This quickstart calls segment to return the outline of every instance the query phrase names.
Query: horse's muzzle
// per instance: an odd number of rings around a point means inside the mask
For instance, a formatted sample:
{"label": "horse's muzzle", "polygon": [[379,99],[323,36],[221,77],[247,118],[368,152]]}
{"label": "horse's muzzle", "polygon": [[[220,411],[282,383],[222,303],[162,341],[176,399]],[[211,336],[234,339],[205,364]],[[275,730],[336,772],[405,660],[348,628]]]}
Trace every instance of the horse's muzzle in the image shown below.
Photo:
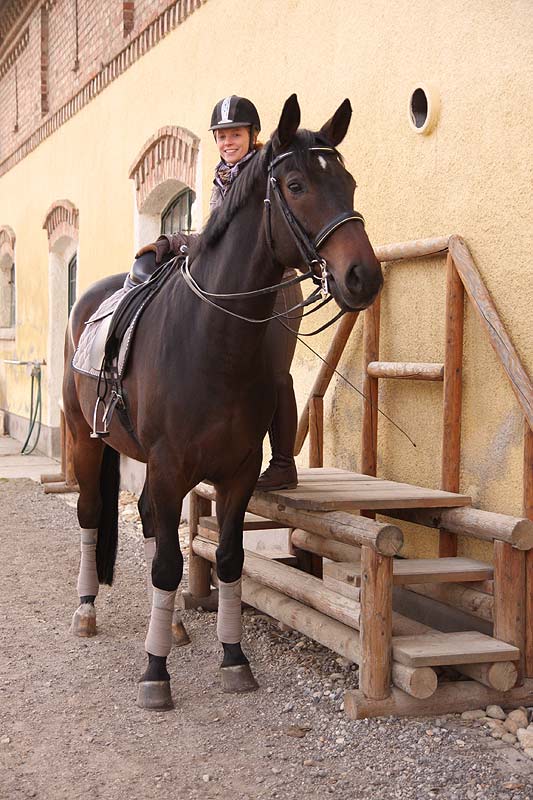
{"label": "horse's muzzle", "polygon": [[333,292],[339,305],[344,306],[351,310],[363,310],[373,303],[382,287],[383,283],[383,276],[380,264],[376,260],[376,264],[368,265],[359,263],[351,265],[346,272],[343,280],[336,277],[334,281],[337,292]]}

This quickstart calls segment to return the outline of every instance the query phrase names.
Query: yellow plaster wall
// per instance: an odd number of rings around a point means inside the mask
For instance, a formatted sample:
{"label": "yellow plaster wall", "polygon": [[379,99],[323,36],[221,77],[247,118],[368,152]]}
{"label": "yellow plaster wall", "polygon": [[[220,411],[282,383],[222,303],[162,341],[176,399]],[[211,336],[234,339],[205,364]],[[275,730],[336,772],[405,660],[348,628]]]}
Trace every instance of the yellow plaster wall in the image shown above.
{"label": "yellow plaster wall", "polygon": [[[533,374],[531,259],[533,248],[530,135],[533,125],[533,19],[529,0],[447,0],[442,4],[423,0],[330,0],[233,1],[229,18],[226,0],[210,0],[199,10],[16,167],[0,179],[0,224],[9,224],[17,234],[18,324],[16,345],[0,345],[0,357],[39,358],[46,352],[48,248],[42,221],[51,202],[65,198],[73,202],[80,211],[79,288],[102,275],[127,268],[133,249],[133,191],[127,170],[147,139],[163,125],[182,125],[202,137],[203,198],[207,202],[216,153],[206,129],[213,102],[232,91],[252,97],[260,108],[265,135],[274,128],[284,98],[297,91],[305,127],[319,127],[347,95],[354,106],[353,122],[342,149],[359,185],[354,205],[366,215],[368,233],[375,244],[454,233],[465,236],[503,320],[529,372]],[[470,310],[466,311],[462,486],[483,507],[517,515],[521,509],[521,417],[505,377]],[[444,259],[389,265],[383,299],[382,359],[443,360]],[[382,382],[380,406],[416,440],[416,449],[386,421],[380,420],[379,475],[434,486],[440,484],[441,388],[432,384]],[[336,380],[326,402],[326,459],[329,464],[358,468],[360,399]],[[421,81],[429,81],[438,89],[442,108],[435,130],[428,136],[415,135],[407,123],[407,103],[411,90]],[[29,383],[14,367],[0,367],[0,402],[16,414],[28,414]],[[313,355],[299,345],[293,369],[299,401],[303,403],[319,365]],[[355,330],[340,367],[359,386],[360,330]],[[424,552],[432,538],[411,533],[408,545]],[[324,354],[332,335],[327,331],[312,344]],[[477,544],[468,543],[467,552],[478,553]]]}

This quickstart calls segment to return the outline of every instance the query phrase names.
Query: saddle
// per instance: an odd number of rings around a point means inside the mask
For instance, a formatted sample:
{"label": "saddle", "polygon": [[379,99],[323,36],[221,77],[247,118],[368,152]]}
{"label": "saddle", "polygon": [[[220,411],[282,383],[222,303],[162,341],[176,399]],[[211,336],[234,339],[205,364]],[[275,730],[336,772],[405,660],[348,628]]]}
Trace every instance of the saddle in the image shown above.
{"label": "saddle", "polygon": [[97,396],[93,417],[93,425],[92,438],[101,438],[109,435],[109,425],[116,407],[119,411],[123,425],[131,432],[132,428],[126,405],[122,388],[122,381],[126,373],[129,356],[138,322],[142,314],[178,266],[178,259],[173,258],[160,266],[142,283],[131,286],[127,278],[124,286],[104,301],[86,322],[72,361],[73,370],[98,380]]}

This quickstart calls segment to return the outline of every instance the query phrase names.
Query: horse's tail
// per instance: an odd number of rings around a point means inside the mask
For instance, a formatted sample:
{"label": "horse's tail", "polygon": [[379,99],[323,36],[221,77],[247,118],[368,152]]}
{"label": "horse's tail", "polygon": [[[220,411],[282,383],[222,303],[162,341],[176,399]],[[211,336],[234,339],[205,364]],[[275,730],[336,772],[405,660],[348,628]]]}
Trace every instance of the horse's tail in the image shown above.
{"label": "horse's tail", "polygon": [[112,584],[118,541],[118,499],[120,484],[120,456],[118,452],[106,445],[104,450],[100,476],[100,492],[102,503],[96,550],[96,563],[99,583]]}

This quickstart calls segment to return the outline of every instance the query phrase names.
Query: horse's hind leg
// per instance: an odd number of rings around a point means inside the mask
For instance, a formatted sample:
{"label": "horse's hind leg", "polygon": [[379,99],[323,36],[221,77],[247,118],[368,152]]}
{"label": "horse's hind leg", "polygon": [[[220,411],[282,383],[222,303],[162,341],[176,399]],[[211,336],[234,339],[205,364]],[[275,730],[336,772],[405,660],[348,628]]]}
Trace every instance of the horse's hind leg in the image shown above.
{"label": "horse's hind leg", "polygon": [[94,604],[99,588],[96,559],[96,552],[101,509],[100,476],[104,447],[102,441],[89,439],[87,431],[87,437],[78,435],[74,437],[74,468],[80,491],[78,502],[78,519],[81,530],[81,556],[77,587],[80,605],[72,617],[71,631],[75,636],[88,637],[96,635],[96,614]]}
{"label": "horse's hind leg", "polygon": [[[147,476],[138,504],[138,507],[142,522],[144,539],[144,545],[146,568],[146,586],[149,603],[151,608],[153,597],[152,572],[152,565],[156,550],[156,543],[154,522],[149,495],[148,480]],[[190,643],[190,639],[184,625],[179,611],[176,608],[173,613],[172,626],[173,641],[176,646],[183,646]]]}
{"label": "horse's hind leg", "polygon": [[183,559],[179,545],[178,531],[182,499],[189,487],[182,484],[172,466],[172,458],[165,450],[149,460],[148,467],[148,483],[146,500],[150,503],[151,527],[155,531],[156,549],[152,565],[152,611],[145,646],[149,662],[146,670],[139,682],[137,705],[147,709],[162,711],[173,707],[170,685],[170,677],[165,663],[172,647],[172,621],[176,592],[183,574]]}
{"label": "horse's hind leg", "polygon": [[217,516],[219,521],[220,535],[216,556],[217,573],[219,580],[219,603],[217,623],[217,635],[223,647],[224,655],[220,670],[223,690],[227,692],[248,692],[259,688],[240,645],[242,632],[241,613],[241,591],[242,569],[244,560],[243,537],[243,524],[245,512],[259,473],[261,461],[261,452],[249,458],[239,476],[227,485],[217,485]]}

